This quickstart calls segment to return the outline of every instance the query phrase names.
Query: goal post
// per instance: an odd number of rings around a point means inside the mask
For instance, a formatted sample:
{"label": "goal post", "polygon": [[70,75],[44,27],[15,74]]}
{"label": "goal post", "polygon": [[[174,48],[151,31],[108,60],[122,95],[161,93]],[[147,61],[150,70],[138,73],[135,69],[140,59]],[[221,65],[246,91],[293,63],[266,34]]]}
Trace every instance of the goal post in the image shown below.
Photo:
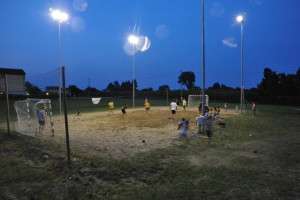
{"label": "goal post", "polygon": [[[202,104],[202,95],[188,95],[188,106],[193,107],[199,106],[200,104],[201,102]],[[204,96],[205,100],[205,104],[208,105],[209,101],[209,96],[207,95]]]}
{"label": "goal post", "polygon": [[46,112],[45,119],[45,129],[44,127],[45,134],[50,133],[53,137],[54,135],[54,127],[52,109],[51,100],[49,99],[27,99],[25,100],[15,101],[14,105],[17,115],[17,126],[16,128],[17,132],[31,136],[36,137],[39,129],[38,117],[39,111],[43,108],[44,108]]}

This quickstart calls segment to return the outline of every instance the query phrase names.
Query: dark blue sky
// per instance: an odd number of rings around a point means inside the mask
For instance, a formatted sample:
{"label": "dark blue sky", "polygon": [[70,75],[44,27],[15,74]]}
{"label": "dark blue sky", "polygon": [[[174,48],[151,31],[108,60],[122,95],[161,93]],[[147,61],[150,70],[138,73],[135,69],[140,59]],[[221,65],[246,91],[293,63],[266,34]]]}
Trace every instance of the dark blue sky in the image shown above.
{"label": "dark blue sky", "polygon": [[[66,66],[67,78],[67,85],[74,84],[81,88],[87,87],[90,79],[90,86],[103,89],[111,82],[118,80],[120,82],[132,79],[132,56],[127,54],[123,49],[129,35],[134,29],[141,35],[147,36],[151,42],[151,47],[146,51],[135,54],[135,75],[140,89],[151,87],[157,90],[160,85],[167,84],[173,89],[181,88],[177,81],[181,71],[193,71],[196,75],[196,85],[201,86],[202,51],[201,46],[201,28],[202,24],[201,17],[202,13],[201,0],[33,0],[0,0],[0,67],[13,68],[22,68],[27,74],[28,79],[34,75],[58,67],[57,46],[58,25],[50,16],[49,8],[58,8],[69,13],[70,21],[61,25],[62,65]],[[235,19],[238,14],[245,14],[244,33],[244,82],[245,88],[256,87],[263,77],[263,69],[267,67],[275,71],[288,74],[295,73],[300,65],[300,0],[206,0],[205,10],[206,14],[206,86],[211,86],[216,82],[233,87],[240,87],[240,25],[236,23]],[[48,85],[54,85],[57,78],[51,78]],[[43,83],[36,82],[37,86]]]}

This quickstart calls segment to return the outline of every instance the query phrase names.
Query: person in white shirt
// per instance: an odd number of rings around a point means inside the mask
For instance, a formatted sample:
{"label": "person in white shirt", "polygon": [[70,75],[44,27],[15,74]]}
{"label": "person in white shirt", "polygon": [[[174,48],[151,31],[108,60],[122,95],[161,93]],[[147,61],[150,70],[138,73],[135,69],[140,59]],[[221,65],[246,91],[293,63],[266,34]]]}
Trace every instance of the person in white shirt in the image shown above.
{"label": "person in white shirt", "polygon": [[172,115],[173,120],[176,114],[177,106],[177,105],[175,101],[176,100],[172,100],[171,104],[170,105],[170,106],[171,111]]}

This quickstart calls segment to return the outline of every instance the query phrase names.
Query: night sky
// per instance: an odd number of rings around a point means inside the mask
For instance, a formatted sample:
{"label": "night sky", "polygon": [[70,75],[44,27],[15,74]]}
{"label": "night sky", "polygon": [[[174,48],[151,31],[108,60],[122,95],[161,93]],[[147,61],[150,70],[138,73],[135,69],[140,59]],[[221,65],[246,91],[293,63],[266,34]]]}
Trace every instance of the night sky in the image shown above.
{"label": "night sky", "polygon": [[[150,48],[143,52],[139,51],[135,55],[135,75],[139,89],[151,87],[156,90],[161,85],[168,84],[172,90],[181,88],[177,81],[181,71],[193,71],[196,75],[196,86],[201,86],[202,58],[202,0],[196,0],[27,0],[0,0],[0,67],[24,69],[29,81],[35,75],[58,67],[58,22],[52,19],[49,8],[58,9],[69,13],[70,17],[68,23],[61,23],[61,62],[66,68],[67,85],[74,84],[81,88],[85,88],[89,85],[98,89],[105,89],[109,82],[132,80],[133,57],[124,49],[128,36],[134,32],[142,36],[147,36],[151,42]],[[240,25],[236,21],[236,16],[242,13],[245,17],[244,32],[244,82],[245,88],[256,87],[263,77],[263,69],[267,67],[278,73],[294,74],[300,65],[300,0],[205,0],[205,9],[206,81],[206,87],[212,86],[216,82],[235,88],[240,86],[240,40],[241,32]],[[47,84],[54,85],[57,79],[51,78]],[[33,82],[39,86],[43,83]]]}

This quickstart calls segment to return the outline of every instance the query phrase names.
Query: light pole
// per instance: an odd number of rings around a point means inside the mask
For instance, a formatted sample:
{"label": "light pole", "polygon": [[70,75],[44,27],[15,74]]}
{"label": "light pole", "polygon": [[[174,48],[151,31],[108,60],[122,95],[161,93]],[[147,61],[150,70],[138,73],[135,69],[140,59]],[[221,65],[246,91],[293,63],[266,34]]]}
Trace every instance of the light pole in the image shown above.
{"label": "light pole", "polygon": [[243,26],[245,19],[244,21],[244,16],[240,15],[236,17],[237,23],[238,21],[241,25],[241,38],[240,59],[241,76],[241,95],[240,99],[241,103],[240,108],[240,114],[243,114],[244,94],[243,77]]}
{"label": "light pole", "polygon": [[201,94],[202,92],[202,106],[201,108],[203,117],[205,114],[205,82],[205,17],[204,8],[205,4],[204,0],[202,0],[202,89]]}
{"label": "light pole", "polygon": [[62,79],[61,60],[61,38],[60,34],[61,30],[61,23],[68,20],[69,18],[68,14],[59,10],[54,10],[50,9],[51,15],[54,20],[58,21],[58,59],[59,77],[59,105],[60,115],[61,113],[61,109],[62,105],[61,101],[62,99],[61,97]]}
{"label": "light pole", "polygon": [[132,62],[133,74],[133,82],[132,80],[133,88],[133,109],[135,106],[135,44],[136,46],[139,42],[139,38],[138,37],[134,35],[130,35],[128,38],[128,42],[131,44],[132,44],[133,64]]}

